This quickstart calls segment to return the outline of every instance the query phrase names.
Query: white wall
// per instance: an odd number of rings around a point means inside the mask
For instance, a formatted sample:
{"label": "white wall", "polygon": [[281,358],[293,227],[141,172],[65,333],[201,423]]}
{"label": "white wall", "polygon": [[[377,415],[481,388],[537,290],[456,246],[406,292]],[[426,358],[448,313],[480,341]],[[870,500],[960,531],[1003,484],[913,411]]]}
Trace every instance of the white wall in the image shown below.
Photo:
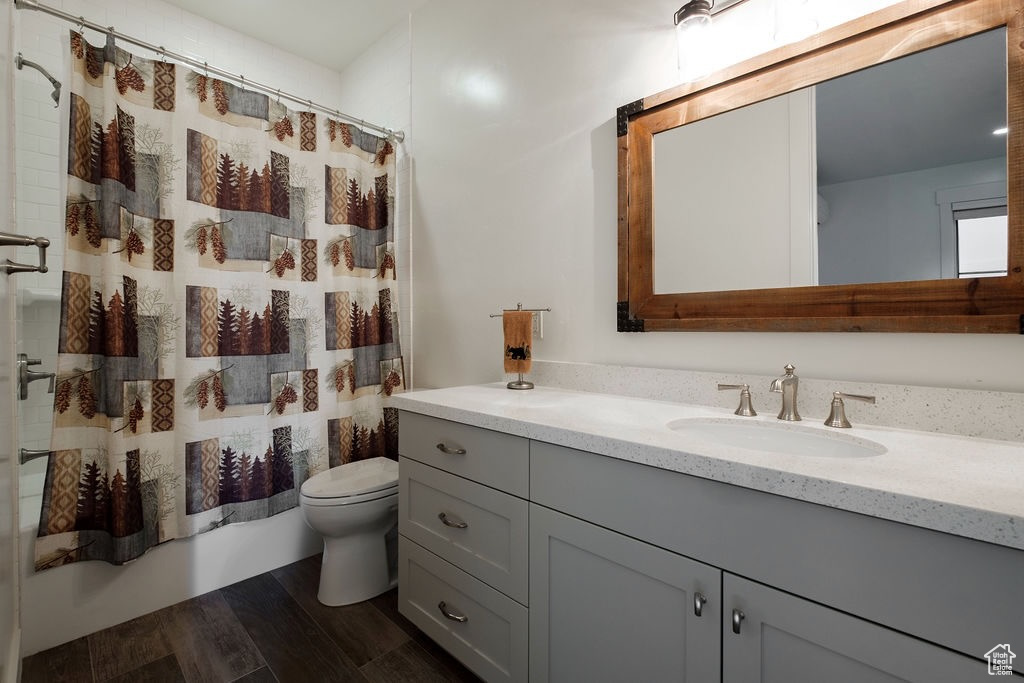
{"label": "white wall", "polygon": [[820,186],[817,191],[828,201],[829,216],[819,229],[819,248],[822,284],[938,279],[942,276],[942,238],[940,208],[936,203],[936,192],[945,189],[1006,181],[1006,158],[997,158]]}
{"label": "white wall", "polygon": [[[425,388],[502,379],[500,324],[487,316],[501,306],[552,306],[545,318],[545,338],[534,346],[540,359],[772,374],[791,361],[805,377],[1023,391],[1022,339],[1015,335],[767,333],[616,333],[616,142],[613,119],[618,106],[674,85],[676,60],[670,15],[681,3],[662,0],[519,1],[432,0],[414,12],[412,25],[413,237],[415,359],[418,385]],[[737,61],[771,47],[771,0],[750,0],[716,17],[714,44],[723,48],[718,65]],[[824,11],[856,14],[892,3],[881,0],[857,2],[813,2]]]}

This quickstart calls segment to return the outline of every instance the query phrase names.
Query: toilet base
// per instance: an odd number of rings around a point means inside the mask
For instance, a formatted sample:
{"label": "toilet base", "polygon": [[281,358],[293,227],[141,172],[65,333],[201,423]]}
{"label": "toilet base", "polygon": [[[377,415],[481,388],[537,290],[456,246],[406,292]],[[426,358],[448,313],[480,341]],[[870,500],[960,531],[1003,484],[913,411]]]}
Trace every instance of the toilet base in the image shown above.
{"label": "toilet base", "polygon": [[325,539],[318,595],[318,602],[328,606],[342,606],[364,601],[377,596],[393,588],[398,583],[389,570],[385,533],[364,534],[336,539]]}

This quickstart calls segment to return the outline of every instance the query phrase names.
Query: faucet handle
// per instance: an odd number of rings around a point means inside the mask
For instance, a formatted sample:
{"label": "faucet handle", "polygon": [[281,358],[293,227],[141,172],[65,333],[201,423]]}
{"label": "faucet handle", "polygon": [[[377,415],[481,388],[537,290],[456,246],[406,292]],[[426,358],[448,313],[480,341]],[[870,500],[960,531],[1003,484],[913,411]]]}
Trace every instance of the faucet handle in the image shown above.
{"label": "faucet handle", "polygon": [[845,392],[834,391],[830,413],[824,424],[828,426],[839,428],[849,428],[852,426],[845,414],[845,405],[843,399],[848,398],[873,404],[877,401],[874,396],[844,393]]}
{"label": "faucet handle", "polygon": [[738,407],[733,414],[744,416],[756,416],[757,414],[752,405],[750,392],[748,384],[720,384],[717,385],[719,391],[723,390],[736,389],[740,390],[740,402]]}

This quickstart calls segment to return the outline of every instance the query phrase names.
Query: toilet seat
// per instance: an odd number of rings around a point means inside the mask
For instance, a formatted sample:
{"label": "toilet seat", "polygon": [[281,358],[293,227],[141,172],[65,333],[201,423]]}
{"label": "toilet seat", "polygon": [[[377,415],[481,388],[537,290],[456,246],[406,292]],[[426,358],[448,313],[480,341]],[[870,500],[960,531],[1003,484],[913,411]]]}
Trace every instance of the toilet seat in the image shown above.
{"label": "toilet seat", "polygon": [[327,506],[348,505],[375,500],[397,494],[398,482],[398,462],[384,457],[376,457],[349,463],[331,468],[312,477],[302,484],[300,494],[305,504],[315,506]]}

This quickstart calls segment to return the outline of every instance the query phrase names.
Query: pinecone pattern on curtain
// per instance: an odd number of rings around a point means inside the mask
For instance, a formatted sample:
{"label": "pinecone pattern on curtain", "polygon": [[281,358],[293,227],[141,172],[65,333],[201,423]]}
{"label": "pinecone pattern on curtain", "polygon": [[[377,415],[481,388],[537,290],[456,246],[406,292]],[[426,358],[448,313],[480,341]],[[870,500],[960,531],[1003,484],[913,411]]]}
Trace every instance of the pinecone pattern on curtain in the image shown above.
{"label": "pinecone pattern on curtain", "polygon": [[114,47],[94,47],[74,31],[71,38],[70,116],[65,261],[52,443],[35,554],[37,570],[93,558],[120,565],[162,542],[211,530],[223,520],[233,523],[260,519],[296,507],[300,483],[339,460],[397,455],[397,412],[387,407],[387,397],[405,387],[394,286],[395,151],[391,143],[346,124],[286,108],[273,98],[173,65],[149,60]]}

